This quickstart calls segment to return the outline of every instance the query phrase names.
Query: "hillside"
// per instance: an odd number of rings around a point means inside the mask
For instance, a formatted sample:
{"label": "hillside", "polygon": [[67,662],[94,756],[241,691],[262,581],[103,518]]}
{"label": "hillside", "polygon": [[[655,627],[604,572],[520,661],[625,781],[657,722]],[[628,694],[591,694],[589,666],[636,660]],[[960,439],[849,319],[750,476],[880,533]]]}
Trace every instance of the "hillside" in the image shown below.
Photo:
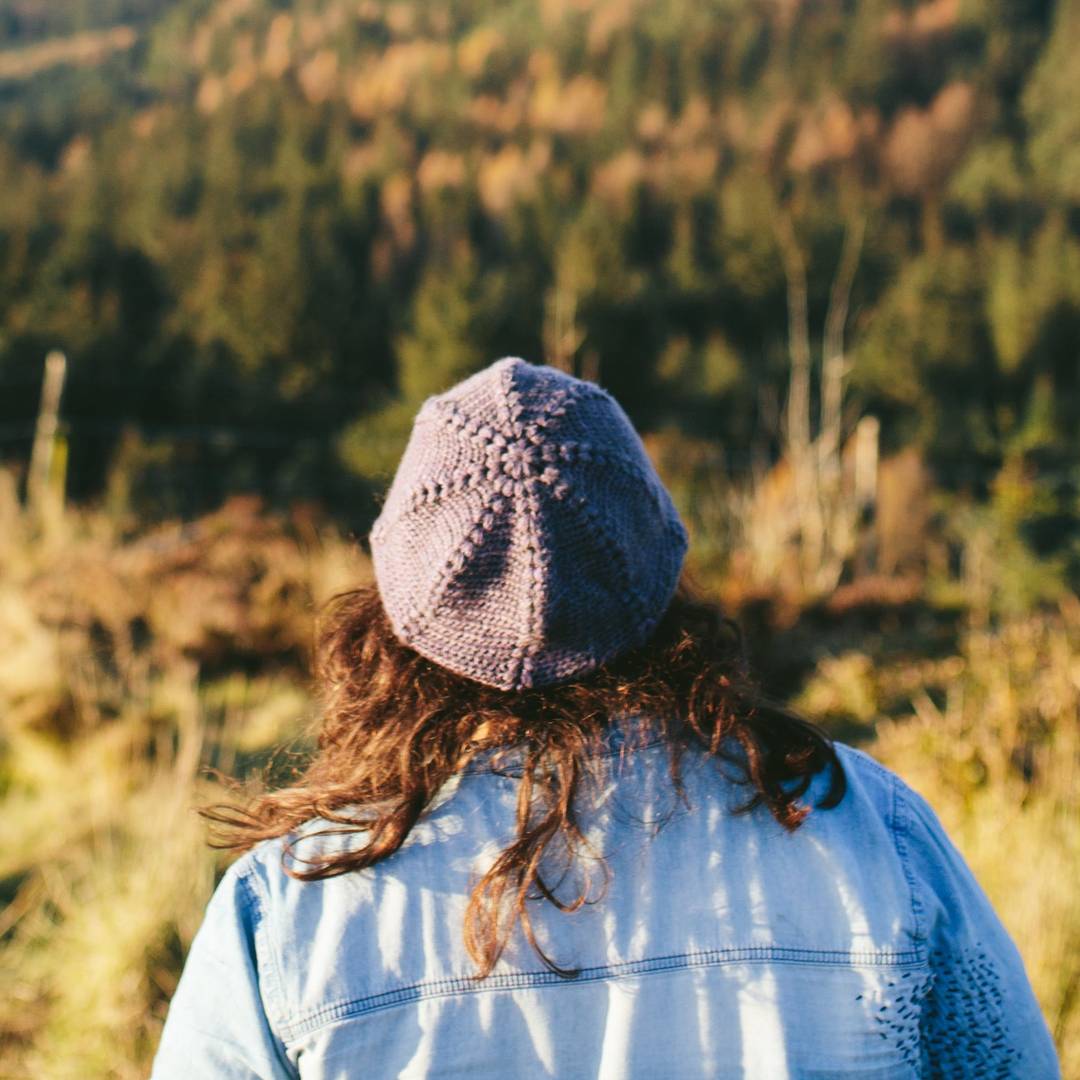
{"label": "hillside", "polygon": [[447,4],[368,0],[177,0],[58,5],[26,1],[7,6],[0,86],[0,454],[25,458],[45,348],[60,344],[73,359],[64,405],[71,445],[69,491],[79,499],[101,493],[127,427],[123,466],[136,479],[150,469],[145,508],[201,510],[238,484],[278,496],[320,494],[370,516],[370,497],[351,478],[377,478],[400,447],[404,419],[420,397],[499,353],[546,359],[597,377],[621,397],[641,425],[720,445],[734,475],[778,453],[793,341],[813,365],[837,350],[851,368],[842,388],[847,419],[869,411],[882,420],[883,448],[918,447],[945,488],[985,495],[1005,461],[1019,461],[1038,481],[1043,548],[1073,544],[1080,423],[1080,170],[1076,67],[1069,60],[1080,4],[1004,0],[933,0],[920,6],[603,0]]}

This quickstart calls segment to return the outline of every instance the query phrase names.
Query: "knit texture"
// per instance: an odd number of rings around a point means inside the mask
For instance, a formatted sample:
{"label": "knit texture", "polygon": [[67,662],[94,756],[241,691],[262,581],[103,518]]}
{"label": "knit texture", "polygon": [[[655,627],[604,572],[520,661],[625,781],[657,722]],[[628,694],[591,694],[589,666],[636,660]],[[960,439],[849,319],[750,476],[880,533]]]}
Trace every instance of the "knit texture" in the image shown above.
{"label": "knit texture", "polygon": [[551,368],[508,356],[423,404],[370,539],[378,590],[396,636],[403,642],[443,667],[488,685],[513,690],[565,681],[584,674],[647,639],[671,601],[687,548],[687,533],[625,412],[604,389]]}

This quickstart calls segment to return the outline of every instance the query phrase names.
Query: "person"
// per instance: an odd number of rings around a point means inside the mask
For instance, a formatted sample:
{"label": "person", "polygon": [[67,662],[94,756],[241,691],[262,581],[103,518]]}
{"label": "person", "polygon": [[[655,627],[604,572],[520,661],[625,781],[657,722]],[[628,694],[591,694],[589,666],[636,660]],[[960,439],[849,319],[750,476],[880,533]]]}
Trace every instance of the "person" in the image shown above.
{"label": "person", "polygon": [[325,707],[317,753],[297,782],[245,804],[206,811],[243,855],[226,871],[209,904],[172,1002],[154,1064],[153,1078],[599,1077],[604,1078],[1057,1077],[1055,1051],[1017,950],[928,804],[887,769],[758,693],[746,671],[736,626],[692,591],[683,571],[688,535],[626,414],[605,390],[547,367],[507,357],[424,403],[370,538],[376,584],[338,595],[319,629],[317,671]]}

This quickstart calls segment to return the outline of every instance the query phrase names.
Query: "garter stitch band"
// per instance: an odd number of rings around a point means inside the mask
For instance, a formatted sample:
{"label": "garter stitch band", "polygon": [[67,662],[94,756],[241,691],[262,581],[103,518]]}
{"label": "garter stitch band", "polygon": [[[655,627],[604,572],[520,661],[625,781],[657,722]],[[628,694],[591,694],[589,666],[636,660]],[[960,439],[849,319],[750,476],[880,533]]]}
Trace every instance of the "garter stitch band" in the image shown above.
{"label": "garter stitch band", "polygon": [[507,356],[423,404],[370,538],[377,588],[398,640],[441,666],[485,684],[510,691],[579,677],[648,639],[672,598],[687,548],[687,533],[625,412],[605,390],[554,369]]}

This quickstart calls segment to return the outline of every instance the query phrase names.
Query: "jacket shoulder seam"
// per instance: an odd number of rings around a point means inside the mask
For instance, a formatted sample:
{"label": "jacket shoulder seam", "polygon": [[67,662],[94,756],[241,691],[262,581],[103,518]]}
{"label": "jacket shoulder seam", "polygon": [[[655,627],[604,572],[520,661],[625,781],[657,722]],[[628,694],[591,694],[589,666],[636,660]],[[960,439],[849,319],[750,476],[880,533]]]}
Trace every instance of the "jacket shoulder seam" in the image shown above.
{"label": "jacket shoulder seam", "polygon": [[887,804],[885,819],[908,888],[913,927],[912,933],[917,944],[923,946],[927,941],[926,912],[920,894],[917,878],[913,869],[910,854],[911,826],[911,809],[904,797],[905,784],[897,774],[883,765],[869,754],[855,747],[845,746],[846,758],[861,765],[885,785],[885,797]]}
{"label": "jacket shoulder seam", "polygon": [[254,870],[254,859],[246,859],[243,865],[237,864],[236,875],[247,904],[253,915],[253,930],[256,955],[260,971],[260,989],[269,1019],[278,1024],[283,1023],[286,1013],[282,1007],[281,990],[283,983],[276,950],[273,946],[269,904],[263,897]]}
{"label": "jacket shoulder seam", "polygon": [[902,784],[898,777],[890,774],[892,781],[892,807],[890,815],[890,828],[908,886],[916,941],[923,943],[927,941],[925,921],[925,910],[919,895],[918,885],[911,864],[909,849],[910,831],[910,816],[909,807],[903,797]]}

